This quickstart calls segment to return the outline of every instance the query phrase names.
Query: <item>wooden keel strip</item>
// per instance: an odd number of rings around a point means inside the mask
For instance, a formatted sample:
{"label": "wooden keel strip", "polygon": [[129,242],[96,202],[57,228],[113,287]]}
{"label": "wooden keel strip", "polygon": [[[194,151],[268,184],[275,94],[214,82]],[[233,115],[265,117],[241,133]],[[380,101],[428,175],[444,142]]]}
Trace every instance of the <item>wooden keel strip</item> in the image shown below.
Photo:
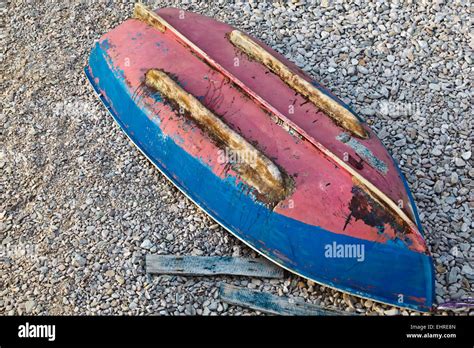
{"label": "wooden keel strip", "polygon": [[289,119],[274,107],[248,87],[235,76],[218,63],[182,34],[162,18],[154,12],[148,9],[142,3],[136,3],[134,8],[141,8],[134,11],[135,18],[139,19],[163,32],[163,26],[174,34],[177,38],[211,66],[222,73],[238,86],[250,97],[256,101],[261,107],[278,118],[280,122],[293,131],[303,139],[310,143],[324,155],[346,171],[354,178],[353,181],[380,203],[388,207],[395,217],[399,217],[404,221],[414,230],[418,230],[417,226],[411,218],[390,198],[343,160],[336,155],[304,130]]}
{"label": "wooden keel strip", "polygon": [[219,291],[219,297],[224,301],[230,304],[246,307],[266,313],[279,315],[292,316],[300,315],[301,316],[324,316],[345,315],[349,315],[348,313],[334,310],[328,310],[316,305],[286,297],[275,296],[268,293],[257,291],[225,284],[221,284]]}
{"label": "wooden keel strip", "polygon": [[201,276],[230,275],[256,277],[282,279],[284,276],[284,270],[272,263],[262,258],[254,259],[238,257],[214,256],[185,256],[163,255],[146,255],[146,272],[153,274],[171,274]]}

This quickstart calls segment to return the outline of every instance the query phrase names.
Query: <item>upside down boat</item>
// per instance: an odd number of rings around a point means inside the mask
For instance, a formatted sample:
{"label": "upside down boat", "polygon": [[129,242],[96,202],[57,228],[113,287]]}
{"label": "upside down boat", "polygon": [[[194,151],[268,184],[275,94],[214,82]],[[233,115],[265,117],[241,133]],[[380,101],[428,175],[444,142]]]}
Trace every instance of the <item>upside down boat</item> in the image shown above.
{"label": "upside down boat", "polygon": [[288,60],[261,42],[226,24],[198,14],[173,8],[152,11],[137,3],[133,17],[103,36],[93,47],[85,72],[99,96],[121,128],[148,159],[189,198],[235,236],[277,264],[307,279],[351,294],[381,302],[420,311],[430,311],[433,299],[433,266],[413,200],[406,182],[394,161],[372,130],[346,105]]}

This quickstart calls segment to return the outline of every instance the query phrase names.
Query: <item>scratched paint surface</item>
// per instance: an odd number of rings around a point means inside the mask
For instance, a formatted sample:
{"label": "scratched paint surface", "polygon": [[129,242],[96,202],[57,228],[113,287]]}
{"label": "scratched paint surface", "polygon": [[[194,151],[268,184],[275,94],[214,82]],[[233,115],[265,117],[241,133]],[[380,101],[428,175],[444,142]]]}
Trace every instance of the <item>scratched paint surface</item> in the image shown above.
{"label": "scratched paint surface", "polygon": [[[353,148],[336,139],[343,129],[335,125],[330,119],[304,98],[298,95],[275,75],[271,73],[259,63],[251,59],[231,45],[226,37],[234,28],[226,24],[190,12],[185,14],[186,21],[179,18],[179,12],[174,9],[162,9],[157,12],[167,21],[207,53],[214,59],[267,101],[283,114],[298,125],[328,148],[340,158],[349,157],[348,163],[361,163],[362,167],[352,166],[396,202],[403,202],[403,208],[409,216],[413,216],[410,201],[403,186],[394,162],[380,141],[365,123],[364,127],[370,134],[369,139],[357,139],[361,144],[370,149],[374,156],[388,165],[387,173],[381,173],[368,162],[364,161]],[[287,59],[260,41],[254,40],[280,60],[293,69],[295,73],[310,81],[308,76]],[[325,88],[313,81],[315,86],[330,94]],[[239,57],[239,65],[235,65],[235,57]],[[212,24],[213,31],[205,29]]]}
{"label": "scratched paint surface", "polygon": [[[384,242],[405,243],[410,249],[425,253],[426,247],[419,233],[399,224],[393,224],[388,215],[374,223],[368,224],[362,219],[352,219],[347,224],[347,217],[351,215],[351,204],[353,183],[350,175],[324,157],[310,144],[301,141],[273,122],[269,116],[225,79],[220,72],[216,71],[194,56],[182,45],[172,38],[168,32],[164,34],[136,20],[131,20],[115,29],[112,35],[100,43],[107,50],[107,60],[113,62],[113,69],[125,74],[125,79],[137,102],[147,105],[149,117],[159,117],[162,130],[166,135],[179,139],[180,145],[193,155],[197,156],[217,174],[222,177],[229,175],[237,177],[226,165],[218,162],[218,149],[199,128],[184,117],[177,117],[175,111],[168,105],[156,101],[155,96],[143,83],[145,72],[153,68],[163,69],[175,77],[186,91],[201,98],[202,103],[209,109],[221,117],[245,138],[252,143],[294,178],[296,185],[296,191],[279,205],[275,210],[280,213],[306,223],[318,226],[331,231],[374,241]],[[376,211],[384,208],[375,204],[370,210]],[[181,58],[188,55],[186,60]],[[323,214],[319,212],[331,212]]]}
{"label": "scratched paint surface", "polygon": [[[136,20],[128,20],[101,39],[91,55],[88,73],[95,87],[104,95],[103,99],[122,128],[159,168],[212,216],[239,237],[278,263],[308,278],[361,295],[394,304],[401,292],[414,299],[402,305],[425,309],[430,307],[432,298],[431,265],[425,244],[419,231],[408,229],[388,216],[383,207],[361,193],[348,174],[324,157],[311,145],[293,136],[272,121],[269,116],[225,79],[220,72],[214,70],[193,55],[168,32],[162,33]],[[207,134],[163,100],[160,94],[143,85],[144,75],[151,68],[168,71],[184,89],[197,97],[207,107],[282,168],[295,180],[295,191],[273,210],[258,201],[252,191],[228,165],[219,162],[219,149]],[[329,260],[324,257],[323,246],[333,241],[359,243],[367,245],[367,262],[358,263],[353,260]],[[387,272],[386,265],[395,261],[399,263]],[[362,209],[360,204],[354,204],[355,199],[363,203]],[[392,279],[405,280],[403,285]],[[399,186],[404,190],[402,181]]]}

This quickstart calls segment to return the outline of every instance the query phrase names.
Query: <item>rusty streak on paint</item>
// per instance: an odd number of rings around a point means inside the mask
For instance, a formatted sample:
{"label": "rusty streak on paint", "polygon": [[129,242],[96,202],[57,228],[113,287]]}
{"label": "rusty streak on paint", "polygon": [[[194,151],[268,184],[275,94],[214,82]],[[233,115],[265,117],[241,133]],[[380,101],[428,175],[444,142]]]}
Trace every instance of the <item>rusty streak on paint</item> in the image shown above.
{"label": "rusty streak on paint", "polygon": [[318,108],[324,111],[337,124],[352,134],[361,138],[367,138],[368,134],[355,115],[333,99],[314,87],[312,84],[290,70],[287,66],[265,50],[248,36],[237,30],[233,30],[229,36],[229,41],[250,57],[258,61],[264,65],[274,73],[291,88],[309,100]]}
{"label": "rusty streak on paint", "polygon": [[388,170],[387,164],[383,161],[376,157],[372,152],[372,151],[355,139],[346,133],[341,133],[335,138],[344,143],[348,146],[352,148],[357,154],[376,170],[385,175]]}
{"label": "rusty streak on paint", "polygon": [[208,135],[212,139],[218,143],[219,147],[228,149],[237,155],[241,160],[237,163],[233,163],[233,169],[237,171],[242,178],[261,194],[257,198],[274,206],[289,195],[293,186],[292,181],[281,169],[240,135],[233,130],[216,115],[209,110],[203,105],[192,95],[183,90],[166,72],[156,69],[150,69],[145,75],[145,81],[146,85],[158,91],[172,104],[176,104],[186,112],[188,116],[200,126]]}
{"label": "rusty streak on paint", "polygon": [[394,239],[395,243],[398,240],[409,247],[411,247],[413,243],[414,232],[406,222],[401,217],[396,214],[393,214],[392,210],[384,206],[383,202],[380,202],[372,197],[361,187],[355,185],[352,189],[353,196],[349,204],[349,212],[343,228],[343,231],[354,217],[355,220],[362,220],[366,225],[374,227],[378,229],[380,235],[386,235],[385,230],[386,229],[385,225],[389,225],[395,233]]}

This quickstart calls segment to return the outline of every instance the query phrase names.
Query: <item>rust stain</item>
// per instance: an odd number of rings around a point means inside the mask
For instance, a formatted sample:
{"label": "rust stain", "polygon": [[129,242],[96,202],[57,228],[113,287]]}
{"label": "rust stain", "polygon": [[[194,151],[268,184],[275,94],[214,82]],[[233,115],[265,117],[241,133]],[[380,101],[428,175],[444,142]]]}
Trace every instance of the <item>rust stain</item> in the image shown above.
{"label": "rust stain", "polygon": [[[402,217],[394,212],[387,206],[372,196],[362,187],[355,185],[352,189],[353,196],[349,204],[349,209],[350,213],[347,217],[343,230],[345,229],[352,219],[358,220],[362,220],[365,224],[376,228],[381,236],[385,236],[391,239],[399,240],[410,248],[420,249],[418,245],[413,245],[417,238],[415,238],[413,229],[411,227]],[[389,225],[393,230],[395,234],[393,238],[386,233],[386,225]]]}
{"label": "rust stain", "polygon": [[423,305],[426,301],[426,298],[424,297],[418,297],[412,296],[408,296],[409,299],[413,301],[417,302]]}

